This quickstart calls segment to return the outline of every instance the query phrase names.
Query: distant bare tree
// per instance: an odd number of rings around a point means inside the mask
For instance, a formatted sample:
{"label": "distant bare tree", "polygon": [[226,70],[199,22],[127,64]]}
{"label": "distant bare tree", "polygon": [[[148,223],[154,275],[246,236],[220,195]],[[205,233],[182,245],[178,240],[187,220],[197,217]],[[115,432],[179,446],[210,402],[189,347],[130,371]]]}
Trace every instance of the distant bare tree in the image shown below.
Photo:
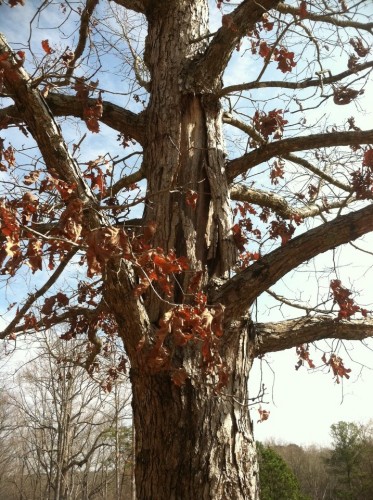
{"label": "distant bare tree", "polygon": [[[17,484],[20,497],[30,499],[51,499],[56,500],[102,498],[115,498],[113,491],[119,492],[123,489],[122,476],[131,469],[128,462],[131,456],[131,441],[122,437],[126,430],[126,421],[130,416],[129,408],[130,396],[123,381],[124,376],[118,376],[119,387],[116,381],[112,382],[112,392],[104,391],[97,382],[91,378],[85,369],[70,362],[82,349],[77,342],[67,343],[61,340],[51,341],[47,338],[42,341],[37,358],[22,369],[17,377],[18,388],[13,388],[8,405],[12,411],[12,434],[9,438],[12,444],[18,442],[18,460],[10,479],[23,478]],[[127,420],[128,431],[130,436],[130,422]]]}

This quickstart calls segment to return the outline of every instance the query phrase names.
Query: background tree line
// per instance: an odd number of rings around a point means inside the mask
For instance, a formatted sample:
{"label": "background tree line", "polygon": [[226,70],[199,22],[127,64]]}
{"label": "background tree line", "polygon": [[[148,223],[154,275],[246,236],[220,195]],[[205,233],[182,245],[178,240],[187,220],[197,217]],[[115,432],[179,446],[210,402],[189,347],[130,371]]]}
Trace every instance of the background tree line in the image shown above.
{"label": "background tree line", "polygon": [[331,426],[332,443],[330,448],[321,447],[314,445],[303,447],[296,444],[279,444],[274,441],[264,444],[259,444],[262,500],[335,500],[339,499],[348,500],[371,500],[373,496],[373,422],[363,425],[351,422],[341,421]]}
{"label": "background tree line", "polygon": [[[96,374],[89,375],[84,368],[73,363],[85,347],[77,341],[67,342],[46,337],[40,341],[33,360],[19,368],[13,377],[4,376],[0,392],[0,499],[51,499],[55,500],[80,499],[106,499],[131,498],[132,456],[132,435],[130,405],[131,397],[125,375],[121,374],[109,382],[96,380]],[[108,353],[109,358],[114,353]]]}

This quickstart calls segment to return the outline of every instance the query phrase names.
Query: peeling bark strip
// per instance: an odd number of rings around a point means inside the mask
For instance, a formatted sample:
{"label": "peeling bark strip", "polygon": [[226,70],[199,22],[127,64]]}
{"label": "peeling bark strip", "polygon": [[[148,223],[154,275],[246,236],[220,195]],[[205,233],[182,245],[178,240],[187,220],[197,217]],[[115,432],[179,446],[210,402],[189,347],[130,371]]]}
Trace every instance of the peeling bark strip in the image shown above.
{"label": "peeling bark strip", "polygon": [[[43,294],[51,291],[69,263],[63,260],[42,287],[27,297],[0,338],[56,324],[74,326],[77,317],[82,317],[88,326],[87,365],[96,361],[104,337],[90,326],[102,310],[110,314],[130,361],[133,390],[133,417],[136,430],[136,484],[138,500],[259,500],[258,469],[252,423],[249,416],[248,378],[254,357],[331,336],[340,339],[362,339],[373,334],[372,320],[343,322],[322,316],[253,325],[248,310],[256,298],[290,271],[315,256],[373,231],[373,206],[370,202],[370,171],[373,167],[373,151],[367,145],[361,169],[354,174],[367,180],[366,185],[348,184],[349,176],[337,175],[292,153],[299,151],[331,147],[373,144],[373,130],[361,131],[350,118],[351,131],[308,135],[265,142],[275,131],[279,139],[289,125],[281,110],[265,113],[256,101],[250,108],[262,118],[252,125],[236,118],[234,109],[224,113],[219,99],[228,93],[269,87],[299,90],[346,82],[347,77],[365,79],[373,63],[355,58],[346,71],[320,79],[302,69],[282,81],[260,81],[272,54],[261,55],[263,67],[257,80],[222,89],[222,77],[234,49],[249,32],[259,31],[252,50],[256,51],[266,28],[287,61],[279,69],[291,72],[297,55],[282,47],[290,28],[311,46],[316,40],[303,32],[304,19],[365,31],[367,37],[372,31],[372,23],[357,23],[343,14],[337,1],[338,13],[320,16],[308,10],[324,8],[315,3],[303,10],[275,0],[247,0],[223,3],[230,13],[222,16],[222,26],[213,34],[209,33],[209,0],[113,0],[121,7],[141,14],[148,23],[143,62],[151,77],[145,88],[149,93],[146,107],[139,115],[104,100],[94,120],[138,141],[143,149],[143,162],[136,172],[115,179],[111,187],[96,196],[70,152],[54,117],[73,116],[87,121],[83,104],[76,96],[59,94],[57,88],[45,99],[37,87],[49,81],[41,66],[40,77],[33,82],[23,67],[23,53],[13,54],[4,37],[0,36],[0,64],[2,84],[14,104],[0,110],[0,126],[25,123],[41,153],[48,172],[75,186],[85,231],[78,231],[68,257],[87,247],[88,276],[97,278],[96,299],[77,304],[76,293],[51,319],[42,313],[31,323],[23,319]],[[240,272],[236,268],[238,250],[250,249],[244,237],[233,238],[231,197],[242,202],[241,211],[253,213],[250,202],[287,219],[314,217],[329,209],[351,207],[360,194],[367,206],[319,225],[260,258]],[[299,193],[302,202],[279,191],[272,192],[235,184],[235,179],[261,163],[277,157],[285,158],[330,187],[330,201]],[[21,211],[6,201],[0,204],[2,259],[36,235],[40,247],[52,239],[58,216],[41,215],[37,232],[25,221],[22,226],[15,222]],[[84,2],[75,50],[59,76],[59,83],[71,90],[79,60],[89,61],[88,36],[94,44],[93,16],[98,0]],[[119,227],[127,216],[116,195],[132,182],[146,180],[145,210],[132,235]],[[258,147],[240,157],[226,162],[223,121],[248,135]],[[115,234],[110,251],[97,261],[106,236]],[[2,148],[1,153],[9,164],[0,168],[17,168],[10,152]],[[214,311],[220,311],[219,328],[213,331]],[[196,312],[185,328],[186,317],[194,307]],[[159,266],[169,289],[161,285]],[[173,261],[168,275],[161,267]],[[146,272],[148,264],[156,278],[150,279]],[[320,47],[316,46],[315,59],[321,60]],[[85,104],[95,105],[98,100],[89,100],[86,93]],[[14,240],[9,239],[15,226],[18,231]],[[270,8],[275,15],[262,19]],[[56,214],[61,214],[57,193]],[[151,234],[138,238],[136,231]],[[224,310],[224,333],[220,326]],[[297,83],[296,74],[305,75]],[[172,267],[183,259],[184,265]]]}

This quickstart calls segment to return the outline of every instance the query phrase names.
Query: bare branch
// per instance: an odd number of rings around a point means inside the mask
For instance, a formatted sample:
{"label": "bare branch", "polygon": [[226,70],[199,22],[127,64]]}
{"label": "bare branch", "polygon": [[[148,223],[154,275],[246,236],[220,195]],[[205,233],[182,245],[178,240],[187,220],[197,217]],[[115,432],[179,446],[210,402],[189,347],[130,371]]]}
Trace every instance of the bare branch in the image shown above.
{"label": "bare branch", "polygon": [[363,249],[356,245],[351,242],[350,241],[350,245],[359,251],[367,254],[373,256],[373,252]]}
{"label": "bare branch", "polygon": [[[308,79],[299,82],[281,81],[263,81],[265,82],[256,81],[224,87],[217,95],[220,97],[236,92],[240,92],[246,90],[250,90],[266,88],[286,88],[295,90],[321,86],[321,82],[320,78],[314,78]],[[323,86],[336,83],[348,77],[366,69],[373,67],[373,61],[368,61],[362,64],[358,64],[351,70],[347,70],[336,75],[323,78],[322,83]]]}
{"label": "bare branch", "polygon": [[233,117],[230,113],[224,111],[223,118],[223,122],[232,126],[242,131],[247,134],[252,138],[259,144],[264,144],[266,141],[262,136],[255,128],[248,124],[238,119]]}
{"label": "bare branch", "polygon": [[322,179],[331,184],[343,190],[349,192],[353,192],[350,186],[341,182],[329,175],[325,172],[319,169],[307,160],[292,154],[288,154],[283,156],[283,158],[294,163],[296,163],[302,166],[308,170],[312,172]]}
{"label": "bare branch", "polygon": [[[107,101],[103,101],[103,114],[99,121],[111,128],[121,133],[134,139],[141,144],[144,140],[145,126],[144,120],[142,115],[138,115],[121,107]],[[84,107],[82,102],[74,96],[54,93],[49,93],[46,102],[55,116],[72,116],[84,119]],[[22,119],[22,114],[17,110],[16,106],[10,106],[0,110],[0,120],[6,119],[6,123],[13,123],[18,124]],[[84,104],[93,106],[97,100],[89,98]]]}
{"label": "bare branch", "polygon": [[133,59],[133,68],[135,75],[137,83],[142,87],[148,92],[152,91],[151,90],[151,82],[143,78],[141,74],[141,67],[144,67],[144,63],[142,59],[136,52],[132,45],[131,41],[124,27],[122,27],[122,38],[126,41],[132,57]]}
{"label": "bare branch", "polygon": [[319,316],[311,317],[308,316],[300,318],[274,323],[258,323],[256,326],[256,357],[270,352],[274,352],[294,347],[302,344],[330,338],[345,340],[362,340],[373,335],[373,319],[342,321],[338,321],[327,316]]}
{"label": "bare branch", "polygon": [[[283,154],[283,158],[294,163],[296,163],[302,166],[324,180],[337,187],[350,193],[352,190],[350,186],[339,181],[316,167],[306,159],[297,156],[292,154],[284,155]],[[223,115],[223,121],[228,124],[246,133],[257,142],[261,146],[266,144],[266,142],[262,135],[253,127],[246,123],[233,117],[230,113],[225,112]]]}
{"label": "bare branch", "polygon": [[253,189],[243,185],[233,185],[230,189],[230,194],[232,199],[238,201],[244,201],[263,207],[267,207],[282,217],[291,219],[295,217],[299,217],[303,219],[316,216],[333,208],[340,208],[346,205],[346,200],[339,200],[333,203],[326,205],[318,205],[315,203],[301,207],[294,207],[289,204],[286,199],[274,193],[265,191],[258,189]]}
{"label": "bare branch", "polygon": [[119,193],[118,192],[134,183],[136,183],[140,181],[145,178],[145,174],[143,166],[139,169],[139,170],[133,173],[122,178],[113,185],[109,191],[110,195],[110,196],[114,196]]}
{"label": "bare branch", "polygon": [[192,67],[188,68],[190,86],[196,90],[200,89],[201,92],[214,91],[220,86],[220,78],[227,64],[234,49],[241,39],[249,30],[253,25],[261,19],[263,14],[277,5],[279,0],[262,0],[258,2],[255,0],[244,0],[232,13],[223,17],[223,26],[218,30],[208,46],[205,52],[199,60],[192,63]]}
{"label": "bare branch", "polygon": [[357,211],[338,217],[334,220],[321,225],[289,241],[286,245],[282,246],[271,252],[223,284],[211,297],[213,303],[222,303],[226,308],[225,314],[227,318],[234,319],[244,315],[257,297],[293,269],[318,255],[336,247],[354,240],[367,233],[373,231],[373,203]]}
{"label": "bare branch", "polygon": [[24,304],[18,311],[14,318],[0,334],[0,339],[3,339],[14,332],[16,326],[24,317],[27,312],[32,306],[38,298],[42,297],[56,282],[66,267],[70,262],[72,258],[76,253],[78,249],[74,248],[68,253],[63,261],[59,265],[55,271],[41,288],[39,288],[34,294],[30,294],[28,298]]}
{"label": "bare branch", "polygon": [[373,129],[365,131],[356,131],[324,133],[285,139],[272,142],[258,148],[238,158],[227,163],[227,174],[229,182],[232,182],[234,178],[259,164],[269,160],[274,157],[283,157],[291,152],[314,149],[324,147],[347,146],[373,143]]}
{"label": "bare branch", "polygon": [[288,306],[305,311],[307,314],[314,313],[319,313],[324,315],[331,312],[324,309],[318,309],[317,307],[309,306],[311,305],[306,305],[296,301],[288,299],[286,297],[279,295],[271,290],[266,290],[266,293],[272,297],[279,302]]}
{"label": "bare branch", "polygon": [[94,10],[99,2],[99,0],[87,0],[85,8],[81,11],[81,22],[79,32],[79,37],[77,45],[72,59],[69,63],[66,73],[65,74],[67,80],[72,76],[76,63],[83,53],[84,52],[89,34],[89,24]]}
{"label": "bare branch", "polygon": [[[107,429],[105,428],[104,430],[97,434],[96,438],[95,438],[94,442],[85,455],[84,453],[82,459],[78,460],[74,457],[64,468],[64,472],[65,472],[76,466],[81,467],[87,463],[95,451],[102,447],[109,446],[108,443],[100,442],[102,437],[107,435]],[[114,426],[114,423],[111,424]]]}
{"label": "bare branch", "polygon": [[[303,19],[307,19],[318,22],[331,24],[337,27],[349,27],[361,30],[367,31],[372,34],[373,32],[373,22],[368,23],[364,23],[347,19],[343,19],[339,17],[331,15],[319,14],[315,14],[311,12],[306,12],[302,17]],[[281,2],[277,5],[276,10],[283,14],[291,14],[294,16],[299,16],[299,7],[293,7],[287,4]]]}

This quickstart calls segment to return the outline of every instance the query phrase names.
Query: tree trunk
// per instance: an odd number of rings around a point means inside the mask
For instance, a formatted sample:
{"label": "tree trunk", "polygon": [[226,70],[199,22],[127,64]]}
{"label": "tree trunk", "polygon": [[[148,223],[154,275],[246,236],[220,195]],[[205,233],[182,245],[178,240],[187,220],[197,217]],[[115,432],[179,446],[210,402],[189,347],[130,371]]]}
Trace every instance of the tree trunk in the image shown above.
{"label": "tree trunk", "polygon": [[[178,1],[173,2],[153,2],[152,12],[147,14],[149,23],[145,49],[145,60],[151,76],[151,97],[146,113],[147,141],[144,145],[144,165],[148,182],[145,220],[156,222],[157,228],[152,245],[188,258],[189,269],[184,276],[178,277],[173,297],[162,300],[160,290],[155,288],[143,297],[147,315],[152,325],[146,333],[146,321],[131,319],[127,296],[120,293],[120,276],[113,273],[106,297],[123,330],[121,335],[131,360],[134,422],[136,433],[136,494],[138,499],[213,499],[224,498],[252,500],[257,498],[257,460],[248,409],[247,381],[253,358],[253,350],[245,327],[234,325],[226,331],[220,345],[222,358],[230,369],[228,384],[219,394],[216,390],[216,377],[206,374],[202,377],[200,344],[176,349],[170,367],[183,367],[190,377],[181,388],[172,382],[169,370],[155,372],[147,371],[145,355],[135,349],[134,336],[150,338],[164,313],[175,303],[190,303],[192,297],[187,292],[190,279],[197,271],[202,273],[202,286],[208,285],[213,278],[226,278],[237,256],[231,233],[230,199],[224,161],[225,155],[222,131],[222,111],[218,100],[211,93],[201,94],[187,88],[186,69],[198,55],[205,42],[191,42],[207,34],[208,1]],[[190,191],[197,195],[196,207],[187,202]]]}
{"label": "tree trunk", "polygon": [[252,423],[249,417],[247,383],[252,361],[252,350],[247,331],[242,329],[239,336],[237,331],[235,346],[224,354],[231,372],[228,384],[219,394],[214,389],[209,377],[201,381],[200,369],[195,361],[189,359],[189,372],[194,364],[195,377],[190,379],[180,388],[172,382],[168,373],[145,374],[134,369],[130,372],[133,386],[133,414],[136,431],[136,491],[138,500],[153,499],[212,499],[253,500],[258,498],[258,469]]}

